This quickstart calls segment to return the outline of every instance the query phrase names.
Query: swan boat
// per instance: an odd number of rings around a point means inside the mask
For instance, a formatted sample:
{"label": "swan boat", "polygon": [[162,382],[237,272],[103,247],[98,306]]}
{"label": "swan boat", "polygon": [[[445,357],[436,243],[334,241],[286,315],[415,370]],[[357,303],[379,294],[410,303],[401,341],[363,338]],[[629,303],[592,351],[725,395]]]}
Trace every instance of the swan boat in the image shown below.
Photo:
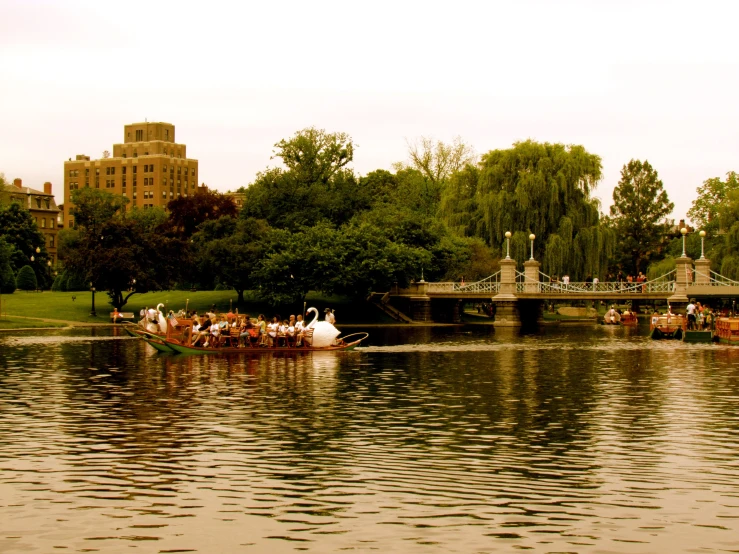
{"label": "swan boat", "polygon": [[[310,343],[303,341],[301,345],[285,340],[275,340],[271,346],[257,346],[249,340],[245,341],[245,346],[227,346],[205,347],[192,345],[192,319],[182,318],[178,319],[164,318],[159,304],[156,311],[158,315],[157,328],[158,332],[153,330],[153,321],[143,321],[138,325],[129,324],[123,328],[132,336],[142,339],[158,351],[162,352],[190,354],[209,354],[285,352],[341,351],[352,350],[368,337],[368,333],[361,332],[339,337],[340,331],[332,324],[326,321],[318,321],[318,309],[311,307],[306,314],[314,312],[314,319],[304,327],[310,334]],[[166,333],[160,330],[166,328]]]}

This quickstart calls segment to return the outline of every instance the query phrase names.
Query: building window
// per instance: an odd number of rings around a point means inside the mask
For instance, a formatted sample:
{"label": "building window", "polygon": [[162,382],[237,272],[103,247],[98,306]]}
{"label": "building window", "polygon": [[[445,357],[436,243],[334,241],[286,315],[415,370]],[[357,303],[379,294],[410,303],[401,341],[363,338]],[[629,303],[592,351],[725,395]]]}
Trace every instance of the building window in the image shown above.
{"label": "building window", "polygon": [[41,198],[36,198],[37,208],[41,209]]}
{"label": "building window", "polygon": [[133,166],[133,173],[136,174],[137,172],[137,166]]}
{"label": "building window", "polygon": [[134,150],[133,153],[133,157],[136,158],[137,158],[138,155],[136,150]]}
{"label": "building window", "polygon": [[150,164],[149,167],[150,169],[149,170],[150,172],[154,172],[154,164]]}
{"label": "building window", "polygon": [[50,209],[50,199],[46,198],[48,199],[45,199],[45,203],[46,209]]}
{"label": "building window", "polygon": [[49,239],[49,247],[52,248],[54,247],[55,239],[54,241],[54,236],[50,236]]}
{"label": "building window", "polygon": [[126,175],[126,167],[124,167],[126,166],[122,167],[122,174],[125,175]]}
{"label": "building window", "polygon": [[98,175],[99,177],[100,173],[100,168],[96,168],[96,175]]}
{"label": "building window", "polygon": [[165,198],[165,200],[167,195],[166,191],[162,191],[162,198]]}
{"label": "building window", "polygon": [[41,226],[42,228],[46,228],[46,218],[41,218]]}
{"label": "building window", "polygon": [[74,218],[70,218],[69,221],[69,226],[70,228],[74,228]]}
{"label": "building window", "polygon": [[126,158],[127,157],[125,152],[122,153],[122,158]]}
{"label": "building window", "polygon": [[143,139],[143,130],[136,130],[136,141],[142,141]]}
{"label": "building window", "polygon": [[182,171],[182,167],[180,167],[182,166],[178,167],[178,172],[177,170],[178,175],[181,175]]}
{"label": "building window", "polygon": [[137,198],[137,193],[134,189],[132,196],[134,200]]}
{"label": "building window", "polygon": [[110,175],[110,169],[111,169],[110,167],[106,167],[106,174],[109,175]]}
{"label": "building window", "polygon": [[163,172],[166,172],[167,170],[167,165],[163,165]]}

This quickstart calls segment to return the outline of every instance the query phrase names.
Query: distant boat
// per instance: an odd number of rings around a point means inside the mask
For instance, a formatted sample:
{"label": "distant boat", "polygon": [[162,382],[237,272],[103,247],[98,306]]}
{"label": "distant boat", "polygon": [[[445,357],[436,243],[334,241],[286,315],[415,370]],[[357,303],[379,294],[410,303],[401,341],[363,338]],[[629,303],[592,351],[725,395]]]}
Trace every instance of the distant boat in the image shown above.
{"label": "distant boat", "polygon": [[651,339],[672,339],[681,340],[687,328],[687,320],[683,316],[679,315],[670,315],[652,316],[650,323]]}
{"label": "distant boat", "polygon": [[739,317],[720,317],[716,319],[715,328],[715,335],[717,338],[718,342],[729,344],[735,344],[739,345]]}

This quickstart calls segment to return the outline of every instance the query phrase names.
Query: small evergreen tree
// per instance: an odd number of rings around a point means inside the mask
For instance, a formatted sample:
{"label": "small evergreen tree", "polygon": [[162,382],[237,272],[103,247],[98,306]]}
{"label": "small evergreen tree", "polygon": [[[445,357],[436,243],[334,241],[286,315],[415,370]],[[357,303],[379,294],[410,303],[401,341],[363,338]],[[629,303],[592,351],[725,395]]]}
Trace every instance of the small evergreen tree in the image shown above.
{"label": "small evergreen tree", "polygon": [[63,274],[56,276],[52,284],[51,289],[54,292],[62,292],[66,291],[66,280]]}
{"label": "small evergreen tree", "polygon": [[16,289],[16,280],[9,261],[0,266],[0,293],[5,294],[9,294],[13,293]]}
{"label": "small evergreen tree", "polygon": [[24,265],[19,271],[16,280],[17,288],[24,291],[36,290],[38,286],[37,279],[32,267],[28,265]]}

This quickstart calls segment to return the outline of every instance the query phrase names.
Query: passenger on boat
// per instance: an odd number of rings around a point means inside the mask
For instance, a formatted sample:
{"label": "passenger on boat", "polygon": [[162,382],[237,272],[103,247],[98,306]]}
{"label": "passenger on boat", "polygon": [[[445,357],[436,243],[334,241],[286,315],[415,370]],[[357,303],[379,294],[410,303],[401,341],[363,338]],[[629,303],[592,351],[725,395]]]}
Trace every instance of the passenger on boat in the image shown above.
{"label": "passenger on boat", "polygon": [[325,314],[325,320],[333,325],[336,321],[334,313],[329,307],[324,310]]}
{"label": "passenger on boat", "polygon": [[277,335],[279,331],[280,324],[277,316],[274,316],[271,323],[267,324],[267,344],[270,346],[274,346]]}
{"label": "passenger on boat", "polygon": [[257,326],[259,329],[259,334],[260,338],[259,342],[260,346],[265,346],[267,338],[266,331],[266,322],[264,314],[259,314],[257,320]]}
{"label": "passenger on boat", "polygon": [[696,306],[692,298],[686,308],[687,317],[688,325],[688,330],[694,330],[696,326]]}
{"label": "passenger on boat", "polygon": [[194,346],[196,346],[200,339],[204,337],[207,343],[208,337],[210,333],[211,319],[206,315],[204,320],[199,324],[197,332],[193,336],[195,337],[191,344]]}
{"label": "passenger on boat", "polygon": [[214,321],[210,327],[210,335],[206,341],[203,345],[205,347],[213,346],[214,347],[218,346],[219,344],[221,333],[221,329],[220,325],[218,321]]}

